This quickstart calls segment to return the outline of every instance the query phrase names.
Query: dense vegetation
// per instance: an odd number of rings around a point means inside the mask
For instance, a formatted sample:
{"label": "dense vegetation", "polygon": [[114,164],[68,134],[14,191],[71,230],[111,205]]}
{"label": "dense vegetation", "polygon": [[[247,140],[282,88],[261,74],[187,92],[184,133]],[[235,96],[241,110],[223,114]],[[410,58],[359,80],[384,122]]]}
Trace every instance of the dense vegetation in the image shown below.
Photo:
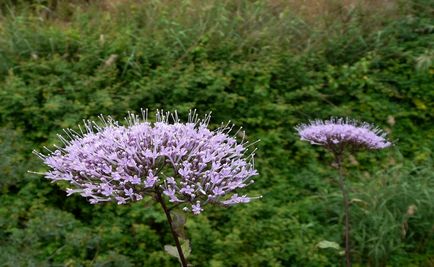
{"label": "dense vegetation", "polygon": [[[434,73],[433,2],[428,0],[390,1],[306,1],[295,1],[209,0],[163,1],[8,0],[0,2],[0,266],[176,266],[177,262],[163,251],[163,245],[172,242],[162,211],[149,200],[126,206],[89,204],[79,196],[68,197],[60,187],[26,171],[44,171],[42,164],[30,151],[54,144],[62,128],[76,128],[82,119],[94,119],[100,114],[111,114],[120,120],[129,111],[138,111],[142,108],[176,110],[185,117],[189,109],[213,113],[212,126],[229,119],[245,129],[250,140],[259,139],[256,165],[261,175],[249,189],[250,193],[265,196],[259,201],[227,209],[217,208],[189,219],[187,226],[192,245],[191,263],[196,266],[339,266],[342,259],[342,200],[336,185],[330,157],[324,150],[299,141],[293,127],[307,119],[347,116],[375,123],[389,132],[395,147],[379,152],[363,152],[345,162],[351,179],[353,256],[359,266],[434,266],[434,167],[432,159],[434,144]],[[339,243],[341,248],[317,246],[323,240]]]}

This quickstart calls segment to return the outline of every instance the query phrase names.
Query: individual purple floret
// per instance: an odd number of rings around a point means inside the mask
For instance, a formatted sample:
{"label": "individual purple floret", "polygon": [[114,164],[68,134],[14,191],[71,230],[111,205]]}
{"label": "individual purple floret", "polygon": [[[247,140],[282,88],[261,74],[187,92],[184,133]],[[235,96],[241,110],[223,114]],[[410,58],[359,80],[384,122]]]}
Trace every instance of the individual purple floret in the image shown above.
{"label": "individual purple floret", "polygon": [[[199,214],[206,203],[215,203],[225,205],[248,202],[253,198],[244,196],[240,198],[234,191],[253,183],[251,177],[257,175],[253,162],[254,151],[247,155],[247,141],[237,142],[234,136],[228,135],[234,126],[227,124],[211,132],[207,127],[210,119],[209,115],[200,121],[194,111],[190,112],[188,123],[181,123],[176,114],[157,112],[155,124],[147,121],[147,111],[143,111],[143,119],[131,114],[127,119],[128,125],[122,126],[110,117],[101,117],[102,125],[89,121],[85,122],[84,128],[79,131],[65,130],[67,138],[59,136],[65,146],[45,155],[35,152],[52,169],[43,174],[53,182],[67,181],[71,188],[67,189],[68,195],[77,193],[86,198],[93,204],[108,201],[115,201],[120,204],[141,200],[145,195],[163,194],[167,196],[170,202],[179,203],[184,206],[184,210],[190,210],[195,214]],[[173,123],[168,122],[173,118]]]}
{"label": "individual purple floret", "polygon": [[302,124],[296,127],[301,140],[309,141],[312,144],[322,145],[329,149],[335,151],[347,146],[354,150],[365,149],[373,150],[386,148],[392,145],[386,138],[386,134],[378,128],[370,124],[342,118],[332,118],[329,120],[319,120],[311,121],[307,124]]}

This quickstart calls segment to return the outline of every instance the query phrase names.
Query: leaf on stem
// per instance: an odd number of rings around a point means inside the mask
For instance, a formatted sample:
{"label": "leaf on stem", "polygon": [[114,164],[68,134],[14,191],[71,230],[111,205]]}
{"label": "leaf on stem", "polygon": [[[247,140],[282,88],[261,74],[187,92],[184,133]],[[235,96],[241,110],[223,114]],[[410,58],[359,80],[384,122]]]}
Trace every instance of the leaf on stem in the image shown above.
{"label": "leaf on stem", "polygon": [[186,218],[185,213],[183,213],[175,211],[171,211],[172,217],[172,225],[176,233],[181,239],[185,239],[186,237],[185,233],[185,229],[184,227],[186,223]]}
{"label": "leaf on stem", "polygon": [[[188,239],[180,239],[181,244],[181,248],[183,252],[185,258],[188,258],[191,253],[191,248],[190,243]],[[171,245],[165,245],[164,248],[167,253],[172,256],[175,257],[181,262],[178,251],[176,247]]]}

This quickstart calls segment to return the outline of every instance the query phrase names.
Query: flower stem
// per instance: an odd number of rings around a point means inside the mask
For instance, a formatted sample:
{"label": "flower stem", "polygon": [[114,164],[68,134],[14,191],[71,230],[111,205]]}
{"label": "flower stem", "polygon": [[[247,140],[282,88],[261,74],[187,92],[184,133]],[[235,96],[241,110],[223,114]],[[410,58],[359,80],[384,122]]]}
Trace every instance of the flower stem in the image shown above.
{"label": "flower stem", "polygon": [[345,239],[345,251],[346,265],[347,267],[351,267],[351,259],[350,236],[350,211],[349,194],[345,186],[344,175],[343,176],[342,165],[342,155],[336,154],[335,153],[335,157],[339,175],[339,186],[343,196],[344,213],[345,219],[344,233]]}
{"label": "flower stem", "polygon": [[156,199],[161,205],[164,211],[171,230],[172,235],[175,241],[176,246],[181,263],[182,267],[188,267],[188,263],[185,257],[177,234],[173,226],[172,217],[171,219],[170,211],[166,205],[163,198],[162,197],[161,192],[157,192],[156,195]]}

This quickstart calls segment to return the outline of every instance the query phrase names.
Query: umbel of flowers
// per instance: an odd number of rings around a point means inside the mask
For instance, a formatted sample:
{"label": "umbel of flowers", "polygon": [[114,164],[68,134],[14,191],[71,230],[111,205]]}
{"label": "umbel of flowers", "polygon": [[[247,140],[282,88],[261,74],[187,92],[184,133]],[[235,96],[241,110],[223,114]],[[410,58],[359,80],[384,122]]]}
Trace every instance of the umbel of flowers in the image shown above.
{"label": "umbel of flowers", "polygon": [[336,118],[332,118],[329,120],[324,121],[320,120],[314,120],[307,124],[302,124],[296,127],[301,140],[309,141],[312,144],[321,145],[333,152],[339,153],[346,149],[354,151],[365,149],[371,150],[382,149],[390,146],[391,144],[386,138],[386,134],[379,128],[365,122],[360,122],[350,119]]}
{"label": "umbel of flowers", "polygon": [[200,120],[195,112],[190,112],[188,122],[184,123],[178,119],[177,113],[164,113],[157,110],[155,123],[148,122],[148,112],[144,110],[141,116],[129,114],[126,125],[122,125],[110,117],[100,117],[101,122],[87,121],[76,131],[70,129],[64,130],[65,136],[58,135],[63,143],[63,147],[56,146],[54,151],[49,150],[47,155],[34,151],[50,169],[43,175],[54,182],[65,181],[69,183],[67,194],[80,194],[93,204],[110,201],[122,204],[140,200],[147,196],[151,196],[162,205],[170,225],[176,243],[181,264],[188,266],[173,226],[170,213],[171,208],[166,205],[167,200],[185,211],[197,214],[202,212],[206,204],[216,204],[227,206],[250,202],[252,197],[235,193],[237,189],[243,188],[254,182],[251,178],[258,174],[254,167],[254,151],[248,151],[249,142],[242,140],[238,143],[235,137],[240,131],[231,135],[233,126],[228,123],[213,131],[208,129],[209,115]]}
{"label": "umbel of flowers", "polygon": [[351,266],[350,228],[350,207],[349,194],[345,184],[342,165],[344,158],[346,152],[356,152],[360,150],[378,150],[392,146],[391,142],[386,139],[386,135],[382,130],[375,126],[364,122],[360,122],[346,118],[332,118],[329,120],[315,120],[305,124],[299,124],[296,128],[301,140],[311,142],[309,143],[322,146],[333,153],[339,174],[339,186],[343,196],[343,202],[345,217],[344,229],[345,249],[345,258],[346,266]]}

